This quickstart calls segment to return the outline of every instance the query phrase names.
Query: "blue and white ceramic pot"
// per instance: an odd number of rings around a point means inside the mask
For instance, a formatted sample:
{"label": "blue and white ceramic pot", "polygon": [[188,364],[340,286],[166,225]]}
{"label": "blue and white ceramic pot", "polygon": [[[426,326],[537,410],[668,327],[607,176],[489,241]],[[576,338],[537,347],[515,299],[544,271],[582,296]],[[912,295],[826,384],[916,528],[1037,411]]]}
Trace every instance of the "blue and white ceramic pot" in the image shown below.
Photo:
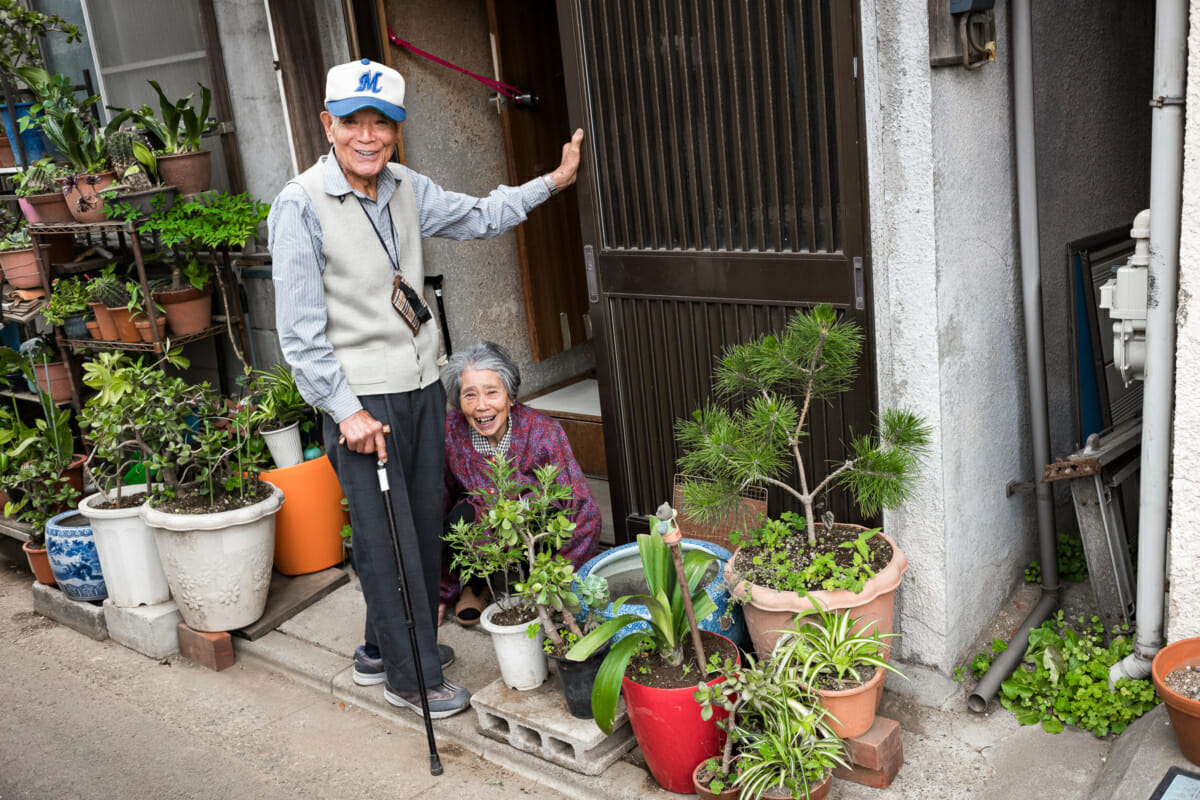
{"label": "blue and white ceramic pot", "polygon": [[[719,545],[704,540],[684,538],[681,543],[684,550],[703,549],[717,556],[720,560],[711,565],[707,574],[712,577],[704,588],[716,606],[716,610],[698,622],[701,629],[727,637],[739,645],[744,643],[745,629],[741,607],[732,599],[724,577],[724,564],[731,556],[730,552]],[[637,544],[633,542],[614,548],[599,554],[584,564],[576,573],[580,581],[593,573],[608,579],[610,596],[615,599],[628,594],[643,594],[647,592]],[[628,604],[616,609],[611,602],[607,607],[598,611],[605,621],[621,614],[634,614],[649,619],[648,609],[642,604]],[[637,630],[647,628],[646,623],[631,623],[620,630],[614,637],[614,642]]]}
{"label": "blue and white ceramic pot", "polygon": [[58,586],[68,598],[80,601],[103,601],[108,595],[91,527],[88,519],[73,509],[56,515],[46,523],[46,545],[48,558]]}

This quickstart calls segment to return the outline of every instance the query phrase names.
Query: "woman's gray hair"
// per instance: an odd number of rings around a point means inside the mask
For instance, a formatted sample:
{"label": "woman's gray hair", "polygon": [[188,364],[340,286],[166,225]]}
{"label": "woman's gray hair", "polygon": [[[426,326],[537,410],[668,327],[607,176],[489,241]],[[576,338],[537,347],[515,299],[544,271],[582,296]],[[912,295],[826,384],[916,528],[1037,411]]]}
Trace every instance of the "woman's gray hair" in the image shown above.
{"label": "woman's gray hair", "polygon": [[448,405],[452,408],[460,408],[461,380],[462,374],[466,369],[495,371],[499,376],[512,402],[517,400],[521,381],[520,370],[505,348],[493,342],[485,341],[470,346],[457,352],[449,358],[447,365],[442,370],[442,381],[445,387]]}

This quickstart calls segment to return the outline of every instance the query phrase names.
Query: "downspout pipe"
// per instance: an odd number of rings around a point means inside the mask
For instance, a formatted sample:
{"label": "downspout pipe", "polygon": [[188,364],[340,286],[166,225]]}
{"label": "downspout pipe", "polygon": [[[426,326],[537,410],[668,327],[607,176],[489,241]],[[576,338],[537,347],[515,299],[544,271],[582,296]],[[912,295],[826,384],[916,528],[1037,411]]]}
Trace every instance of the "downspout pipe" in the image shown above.
{"label": "downspout pipe", "polygon": [[1022,659],[1027,646],[1029,632],[1047,619],[1059,605],[1059,579],[1057,565],[1057,538],[1052,486],[1037,479],[1050,461],[1049,415],[1046,385],[1042,315],[1034,124],[1031,16],[1031,0],[1012,0],[1012,51],[1019,238],[1023,308],[1036,506],[1042,576],[1042,596],[1011,640],[1006,651],[998,656],[968,698],[968,707],[975,712],[984,712],[1003,680],[1009,676]]}
{"label": "downspout pipe", "polygon": [[1156,15],[1150,170],[1150,227],[1146,348],[1140,478],[1138,558],[1134,652],[1110,668],[1110,683],[1124,677],[1144,679],[1150,676],[1152,659],[1162,645],[1164,630],[1164,595],[1176,338],[1176,311],[1180,230],[1185,81],[1186,75],[1188,16],[1188,0],[1157,0]]}

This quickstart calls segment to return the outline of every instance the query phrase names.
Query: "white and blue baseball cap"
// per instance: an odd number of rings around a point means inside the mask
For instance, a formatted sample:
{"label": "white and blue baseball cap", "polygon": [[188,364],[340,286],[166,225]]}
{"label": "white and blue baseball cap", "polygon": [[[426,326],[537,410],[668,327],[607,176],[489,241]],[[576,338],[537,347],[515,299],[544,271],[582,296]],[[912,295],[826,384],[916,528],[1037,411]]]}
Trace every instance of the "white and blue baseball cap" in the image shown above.
{"label": "white and blue baseball cap", "polygon": [[331,67],[327,74],[325,107],[333,116],[344,117],[360,109],[368,107],[375,108],[390,119],[399,122],[405,119],[404,99],[405,91],[405,81],[399,72],[390,67],[365,59]]}

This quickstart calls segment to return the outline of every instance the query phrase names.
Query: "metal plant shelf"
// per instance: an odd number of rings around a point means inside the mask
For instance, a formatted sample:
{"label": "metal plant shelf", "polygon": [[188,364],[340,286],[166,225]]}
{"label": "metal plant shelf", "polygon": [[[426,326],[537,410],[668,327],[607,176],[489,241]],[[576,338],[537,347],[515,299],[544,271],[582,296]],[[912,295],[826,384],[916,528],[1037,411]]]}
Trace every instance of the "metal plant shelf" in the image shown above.
{"label": "metal plant shelf", "polygon": [[[73,350],[87,349],[104,350],[119,350],[157,352],[162,352],[162,347],[158,343],[140,341],[136,342],[128,342],[117,340],[76,339],[64,339],[63,343]],[[224,324],[217,324],[197,333],[165,338],[163,343],[173,347],[218,335],[224,331]]]}
{"label": "metal plant shelf", "polygon": [[99,233],[134,233],[134,228],[130,223],[123,221],[107,221],[96,223],[57,223],[53,224],[37,223],[32,223],[27,226],[30,233],[67,233],[76,234]]}

